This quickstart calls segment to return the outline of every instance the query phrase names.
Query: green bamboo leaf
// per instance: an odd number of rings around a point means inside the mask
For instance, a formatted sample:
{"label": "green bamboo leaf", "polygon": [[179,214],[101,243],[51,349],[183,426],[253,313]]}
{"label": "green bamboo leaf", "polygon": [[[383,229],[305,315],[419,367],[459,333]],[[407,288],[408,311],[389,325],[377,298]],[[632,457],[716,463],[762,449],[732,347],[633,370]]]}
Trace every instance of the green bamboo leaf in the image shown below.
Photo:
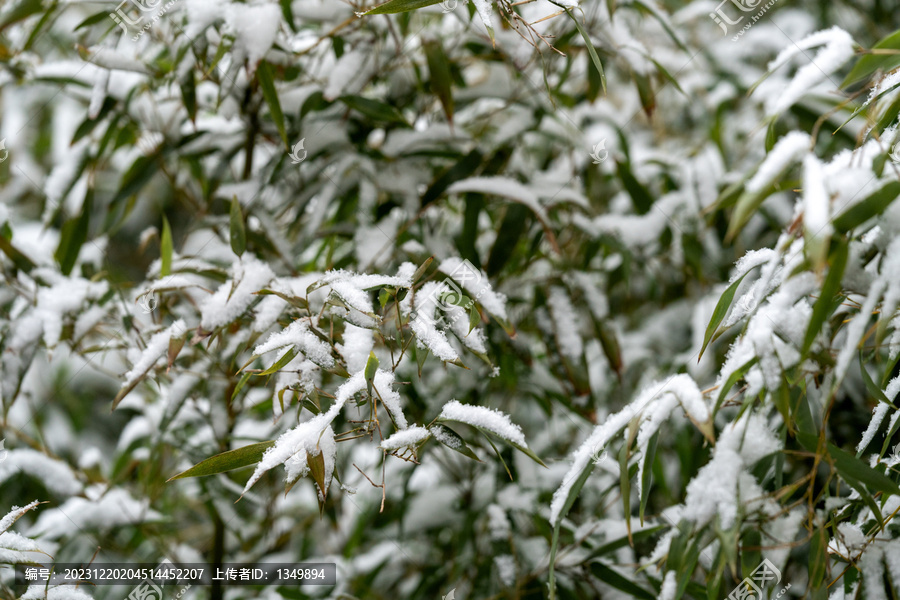
{"label": "green bamboo leaf", "polygon": [[448,121],[452,124],[454,111],[454,103],[452,93],[452,76],[449,61],[440,42],[433,40],[428,40],[423,44],[430,77],[430,87],[438,97]]}
{"label": "green bamboo leaf", "polygon": [[817,528],[810,541],[809,558],[809,580],[811,587],[817,587],[822,583],[825,575],[828,562],[827,547],[827,543],[830,536],[826,530],[822,528]]}
{"label": "green bamboo leaf", "polygon": [[286,130],[284,117],[274,82],[274,78],[272,69],[268,62],[262,60],[257,67],[257,76],[264,99],[268,106],[271,117],[277,128],[280,136],[285,145],[285,149],[289,147]]}
{"label": "green bamboo leaf", "polygon": [[18,2],[14,2],[5,8],[3,18],[0,22],[0,31],[12,24],[25,19],[30,16],[39,12],[44,9],[42,0],[19,0]]}
{"label": "green bamboo leaf", "polygon": [[372,390],[375,376],[379,366],[379,361],[373,351],[371,351],[366,364],[364,372],[367,385],[367,390],[370,397],[372,396]]}
{"label": "green bamboo leaf", "polygon": [[436,4],[442,0],[389,0],[389,1],[379,5],[363,13],[358,13],[360,16],[378,14],[392,14],[408,12]]}
{"label": "green bamboo leaf", "polygon": [[171,267],[173,252],[173,245],[171,229],[167,218],[163,215],[162,232],[160,242],[161,261],[160,272],[160,277],[167,277],[171,272]]}
{"label": "green bamboo leaf", "polygon": [[879,491],[889,495],[900,495],[900,486],[884,474],[871,467],[865,462],[857,458],[852,454],[839,448],[830,442],[827,447],[829,454],[833,460],[835,468],[841,476],[855,489],[863,488],[868,490]]}
{"label": "green bamboo leaf", "polygon": [[231,202],[230,211],[230,242],[233,252],[239,257],[246,251],[246,232],[242,210],[236,194]]}
{"label": "green bamboo leaf", "polygon": [[365,97],[348,95],[339,97],[338,100],[342,102],[350,108],[359,112],[375,121],[390,122],[394,122],[409,125],[398,109],[391,105]]}
{"label": "green bamboo leaf", "polygon": [[578,31],[581,35],[584,41],[592,62],[600,76],[602,90],[606,94],[606,79],[602,64],[588,33],[582,25],[569,9],[566,9],[566,13],[573,21]]}
{"label": "green bamboo leaf", "polygon": [[746,273],[740,277],[728,286],[718,301],[706,330],[702,347],[698,359],[698,363],[728,311],[739,286],[748,273]]}
{"label": "green bamboo leaf", "polygon": [[900,194],[900,182],[894,181],[889,183],[877,191],[834,218],[833,222],[835,230],[841,233],[847,232],[870,219],[883,213]]}
{"label": "green bamboo leaf", "polygon": [[831,266],[825,279],[819,297],[815,302],[800,354],[805,357],[826,320],[835,310],[836,298],[841,290],[841,282],[848,258],[848,243],[844,240],[840,240],[837,247],[832,255],[830,262]]}
{"label": "green bamboo leaf", "polygon": [[[866,54],[861,57],[848,74],[840,87],[845,88],[867,79],[878,70],[888,73],[900,65],[900,54]],[[879,41],[873,48],[881,50],[900,50],[900,31],[896,31]]]}
{"label": "green bamboo leaf", "polygon": [[60,241],[54,256],[60,266],[62,273],[68,276],[71,272],[78,257],[80,249],[87,239],[89,224],[93,204],[94,188],[89,186],[86,192],[80,215],[68,220],[61,228]]}
{"label": "green bamboo leaf", "polygon": [[643,457],[643,468],[641,476],[641,492],[639,514],[639,518],[643,526],[645,510],[649,499],[649,494],[652,483],[652,466],[655,459],[659,434],[658,430],[651,438],[648,444],[647,449]]}
{"label": "green bamboo leaf", "polygon": [[429,428],[429,430],[435,439],[444,446],[478,462],[482,462],[461,437],[452,429],[441,423],[437,423]]}
{"label": "green bamboo leaf", "polygon": [[260,373],[257,374],[260,376],[264,376],[273,374],[288,364],[299,352],[299,348],[291,348],[277,361],[267,369]]}
{"label": "green bamboo leaf", "polygon": [[598,561],[590,562],[590,569],[593,575],[606,584],[623,592],[630,597],[645,600],[656,600],[657,595],[641,587],[609,567]]}
{"label": "green bamboo leaf", "polygon": [[253,464],[260,461],[265,451],[274,445],[274,440],[257,443],[215,455],[202,461],[189,469],[170,478],[167,482],[183,478],[207,476],[224,472]]}
{"label": "green bamboo leaf", "polygon": [[[245,385],[249,379],[252,373],[246,371],[241,377],[233,392],[231,396],[231,401],[233,401],[238,394]],[[283,413],[283,406],[282,411]]]}
{"label": "green bamboo leaf", "polygon": [[327,489],[325,483],[325,472],[324,455],[320,450],[319,453],[314,455],[307,453],[307,464],[310,470],[310,474],[317,485],[324,499],[327,495]]}

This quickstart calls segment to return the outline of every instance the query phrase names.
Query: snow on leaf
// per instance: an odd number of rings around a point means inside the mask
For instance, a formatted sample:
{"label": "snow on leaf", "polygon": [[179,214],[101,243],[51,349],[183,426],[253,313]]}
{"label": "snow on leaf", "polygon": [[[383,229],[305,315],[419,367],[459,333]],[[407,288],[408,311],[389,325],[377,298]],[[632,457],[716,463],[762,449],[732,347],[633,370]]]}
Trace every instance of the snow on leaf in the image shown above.
{"label": "snow on leaf", "polygon": [[523,433],[520,427],[512,422],[508,415],[500,411],[486,407],[473,405],[465,405],[456,400],[452,400],[444,405],[438,419],[442,421],[454,421],[470,425],[487,431],[517,446],[528,447]]}
{"label": "snow on leaf", "polygon": [[251,73],[255,70],[257,64],[272,46],[281,25],[282,13],[277,3],[270,3],[251,5],[234,3],[228,4],[225,10],[226,23],[235,34],[235,42],[233,48],[238,61],[248,60]]}
{"label": "snow on leaf", "polygon": [[81,493],[83,486],[72,469],[66,463],[29,448],[18,448],[9,450],[5,460],[0,463],[0,485],[18,473],[24,473],[38,480],[50,491],[61,496],[70,496]]}
{"label": "snow on leaf", "polygon": [[804,132],[792,131],[779,140],[769,153],[754,175],[747,183],[745,187],[748,192],[756,193],[761,192],[775,181],[778,176],[788,168],[801,156],[808,151],[811,139],[809,135]]}
{"label": "snow on leaf", "polygon": [[201,318],[200,324],[203,331],[210,332],[216,328],[227,324],[240,317],[255,299],[254,293],[263,288],[274,278],[274,274],[268,265],[260,261],[251,255],[246,255],[234,263],[231,269],[231,280],[221,285],[213,295],[205,299],[200,306]]}
{"label": "snow on leaf", "polygon": [[330,346],[310,331],[308,322],[302,318],[294,321],[282,331],[271,334],[265,342],[256,346],[253,351],[253,355],[261,355],[273,350],[290,346],[298,349],[314,363],[325,368],[331,368],[334,364],[334,360],[331,355]]}
{"label": "snow on leaf", "polygon": [[124,526],[163,519],[162,515],[149,507],[150,502],[147,498],[135,500],[125,489],[114,488],[107,491],[98,485],[85,490],[88,497],[72,497],[57,508],[50,508],[43,512],[27,534],[53,540],[69,536],[81,531],[95,529],[103,531],[112,531]]}
{"label": "snow on leaf", "polygon": [[432,434],[425,427],[419,426],[414,426],[395,433],[381,442],[380,448],[389,452],[395,451],[408,447],[414,447],[429,437]]}
{"label": "snow on leaf", "polygon": [[776,70],[797,54],[818,46],[824,46],[809,63],[798,70],[786,88],[778,88],[778,93],[770,96],[766,102],[766,112],[770,115],[779,114],[792,106],[806,93],[827,78],[854,56],[854,43],[852,37],[838,26],[811,34],[798,42],[791,42],[767,67],[769,72]]}

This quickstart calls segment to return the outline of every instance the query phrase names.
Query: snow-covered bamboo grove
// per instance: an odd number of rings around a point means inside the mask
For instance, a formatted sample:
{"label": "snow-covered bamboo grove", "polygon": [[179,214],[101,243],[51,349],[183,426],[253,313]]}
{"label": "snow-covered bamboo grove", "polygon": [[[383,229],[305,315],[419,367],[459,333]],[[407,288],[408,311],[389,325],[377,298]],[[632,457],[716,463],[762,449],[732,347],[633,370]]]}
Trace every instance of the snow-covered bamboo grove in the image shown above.
{"label": "snow-covered bamboo grove", "polygon": [[[900,219],[900,12],[891,0],[387,0],[2,0],[0,18],[0,516],[0,598],[79,600],[402,599],[897,600],[900,588]],[[74,585],[14,577],[14,566],[114,564],[334,563],[334,584]]]}

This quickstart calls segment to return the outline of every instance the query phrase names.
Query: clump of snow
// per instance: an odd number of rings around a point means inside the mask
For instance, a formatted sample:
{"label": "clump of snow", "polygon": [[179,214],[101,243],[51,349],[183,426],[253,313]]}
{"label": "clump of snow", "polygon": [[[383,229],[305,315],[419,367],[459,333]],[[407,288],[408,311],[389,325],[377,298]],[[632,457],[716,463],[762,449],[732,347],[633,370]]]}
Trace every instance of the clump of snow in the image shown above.
{"label": "clump of snow", "polygon": [[135,500],[125,489],[113,488],[104,493],[98,489],[90,489],[89,498],[77,497],[70,498],[58,508],[51,508],[43,512],[29,532],[31,535],[53,540],[76,533],[82,530],[98,529],[104,531],[111,531],[118,527],[152,521],[160,520],[163,516],[149,508],[149,499]]}
{"label": "clump of snow", "polygon": [[70,584],[49,586],[45,583],[35,583],[30,585],[23,595],[19,596],[19,600],[93,600],[93,597],[81,589]]}
{"label": "clump of snow", "polygon": [[648,419],[639,431],[639,447],[643,453],[653,434],[676,406],[680,402],[685,410],[698,423],[706,423],[710,416],[709,408],[703,400],[700,390],[689,376],[681,374],[662,382],[655,383],[645,388],[635,400],[597,426],[591,434],[574,453],[572,465],[567,471],[559,488],[555,491],[551,501],[550,514],[550,524],[557,525],[563,516],[562,511],[574,483],[585,469],[595,461],[612,438],[626,427],[635,416],[642,415]]}
{"label": "clump of snow", "polygon": [[794,163],[797,159],[808,151],[812,139],[807,133],[799,131],[791,131],[779,140],[769,153],[754,175],[747,183],[745,188],[748,192],[755,193],[761,192],[775,181],[777,177]]}
{"label": "clump of snow", "polygon": [[343,335],[343,343],[335,345],[337,349],[344,358],[346,362],[348,372],[352,374],[360,370],[364,369],[374,345],[374,334],[372,330],[365,328],[358,327],[350,323],[346,323]]}
{"label": "clump of snow", "polygon": [[439,270],[453,278],[469,293],[472,298],[482,305],[487,312],[503,320],[507,320],[506,305],[506,296],[493,290],[486,274],[469,262],[457,257],[451,257],[441,262]]}
{"label": "clump of snow", "polygon": [[286,475],[285,480],[288,485],[292,484],[299,478],[307,475],[310,469],[307,457],[322,455],[324,470],[324,489],[319,490],[320,499],[324,500],[333,477],[336,455],[336,443],[331,425],[324,427],[313,446],[311,437],[303,438],[311,443],[303,443],[297,447],[296,453],[284,462]]}
{"label": "clump of snow", "polygon": [[520,427],[512,422],[507,414],[497,410],[481,406],[465,405],[456,400],[452,400],[444,405],[438,419],[460,422],[486,430],[511,443],[527,448],[527,443]]}
{"label": "clump of snow", "polygon": [[326,368],[334,366],[334,360],[331,355],[330,346],[311,332],[307,321],[302,318],[294,321],[286,328],[280,332],[272,333],[265,342],[256,346],[253,351],[253,355],[260,355],[287,346],[297,347],[303,354],[316,364]]}
{"label": "clump of snow", "polygon": [[863,451],[871,442],[874,438],[885,417],[890,406],[880,401],[873,410],[873,415],[868,426],[863,435],[857,447],[857,452]]}
{"label": "clump of snow", "polygon": [[414,426],[398,431],[381,442],[380,447],[384,450],[391,452],[408,447],[414,447],[428,438],[432,434],[424,427],[418,426]]}
{"label": "clump of snow", "polygon": [[205,331],[209,332],[220,326],[227,324],[242,315],[255,298],[254,293],[263,288],[274,278],[274,274],[268,265],[251,256],[246,255],[239,261],[234,263],[231,269],[231,281],[222,284],[214,294],[203,301],[200,306],[201,318],[201,328]]}
{"label": "clump of snow", "polygon": [[824,45],[823,49],[818,52],[811,62],[798,70],[786,89],[781,89],[778,94],[767,99],[766,106],[767,113],[771,115],[778,114],[791,107],[806,93],[833,73],[855,55],[853,38],[845,31],[836,26],[832,28],[814,33],[798,42],[791,42],[767,67],[768,71],[773,71],[786,63],[790,58],[808,49]]}
{"label": "clump of snow", "polygon": [[24,473],[38,480],[50,491],[61,496],[71,496],[80,493],[84,487],[67,463],[52,458],[31,448],[18,448],[7,451],[6,459],[0,462],[0,483],[5,482],[18,473]]}
{"label": "clump of snow", "polygon": [[183,320],[179,319],[169,327],[153,335],[142,353],[131,369],[125,375],[125,380],[121,386],[123,389],[128,387],[149,371],[162,356],[166,354],[171,339],[184,333],[186,328]]}
{"label": "clump of snow", "polygon": [[251,72],[255,70],[257,64],[265,55],[272,46],[281,25],[282,13],[277,3],[269,3],[252,5],[235,3],[228,4],[225,10],[226,23],[235,34],[235,40],[233,48],[237,61],[242,62],[245,58],[249,64]]}
{"label": "clump of snow", "polygon": [[574,361],[580,360],[583,353],[583,343],[579,331],[581,329],[577,320],[577,312],[571,302],[567,293],[561,287],[553,286],[550,291],[548,298],[548,305],[555,328],[557,340],[561,353],[566,357]]}
{"label": "clump of snow", "polygon": [[742,505],[740,501],[738,484],[741,474],[763,457],[778,451],[781,447],[779,440],[767,426],[762,416],[748,413],[738,421],[728,425],[720,435],[712,458],[688,485],[683,517],[702,526],[718,516],[721,528],[730,528],[737,515],[738,507]]}
{"label": "clump of snow", "polygon": [[394,380],[394,372],[378,369],[373,380],[373,391],[382,402],[390,414],[399,430],[408,427],[408,423],[406,418],[402,411],[400,394],[392,387]]}

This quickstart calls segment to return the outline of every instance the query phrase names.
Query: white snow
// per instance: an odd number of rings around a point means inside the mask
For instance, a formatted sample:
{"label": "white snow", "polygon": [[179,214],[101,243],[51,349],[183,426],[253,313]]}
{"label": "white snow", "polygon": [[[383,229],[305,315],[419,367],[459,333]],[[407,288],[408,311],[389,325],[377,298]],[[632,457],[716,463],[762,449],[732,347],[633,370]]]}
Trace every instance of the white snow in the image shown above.
{"label": "white snow", "polygon": [[244,312],[256,298],[253,294],[266,286],[273,278],[274,274],[268,265],[251,256],[246,255],[240,260],[235,262],[231,269],[232,280],[221,285],[213,295],[205,299],[200,305],[201,317],[201,327],[204,331],[211,332],[216,328],[229,323],[243,314]]}
{"label": "white snow", "polygon": [[827,238],[832,232],[830,221],[831,212],[830,207],[830,196],[826,186],[826,178],[821,161],[812,154],[808,154],[804,159],[803,168],[803,186],[804,228],[808,236],[815,238]]}
{"label": "white snow", "polygon": [[3,483],[18,473],[24,473],[36,479],[50,491],[61,496],[70,496],[81,493],[83,486],[74,472],[66,463],[29,448],[18,448],[7,451],[6,459],[0,462],[0,483]]}
{"label": "white snow", "polygon": [[380,447],[384,450],[389,451],[395,451],[407,447],[414,447],[426,439],[431,435],[426,428],[419,426],[412,426],[412,427],[398,431],[381,442]]}
{"label": "white snow", "polygon": [[548,298],[548,304],[561,354],[572,361],[579,361],[583,353],[583,343],[579,332],[581,328],[577,319],[577,312],[572,304],[566,291],[558,286],[552,286]]}
{"label": "white snow", "polygon": [[253,351],[253,355],[260,355],[287,346],[297,347],[303,354],[316,364],[329,369],[335,363],[330,351],[330,346],[311,332],[307,320],[302,318],[294,321],[286,328],[280,332],[272,333],[265,342],[256,346]]}
{"label": "white snow", "polygon": [[792,106],[811,89],[828,77],[854,56],[854,43],[852,37],[845,31],[837,27],[832,28],[814,33],[799,41],[788,45],[767,67],[770,72],[776,70],[797,54],[814,47],[825,45],[808,64],[799,69],[785,89],[781,89],[778,94],[770,96],[765,104],[768,115],[779,114]]}
{"label": "white snow", "polygon": [[520,427],[512,422],[508,415],[500,411],[483,406],[465,405],[456,400],[452,400],[444,405],[438,419],[460,422],[486,430],[509,442],[527,448],[527,443]]}
{"label": "white snow", "polygon": [[804,132],[792,131],[779,139],[751,179],[747,182],[745,189],[749,192],[754,193],[761,192],[775,181],[778,176],[795,162],[801,156],[808,151],[811,141],[810,136]]}
{"label": "white snow", "polygon": [[179,319],[169,327],[153,335],[139,358],[125,375],[125,379],[121,387],[123,389],[128,387],[145,374],[153,367],[162,356],[166,354],[168,349],[171,338],[184,333],[186,329],[184,321]]}
{"label": "white snow", "polygon": [[235,34],[235,39],[233,50],[239,62],[245,59],[249,62],[251,72],[255,70],[256,65],[273,45],[281,24],[282,14],[279,6],[275,3],[267,3],[254,5],[233,3],[226,6],[225,11],[226,23]]}
{"label": "white snow", "polygon": [[57,508],[49,508],[43,512],[29,532],[29,535],[54,540],[82,531],[97,529],[103,531],[111,531],[124,526],[163,519],[161,514],[149,508],[149,499],[135,500],[125,489],[113,488],[104,493],[99,490],[90,490],[96,499],[72,497]]}
{"label": "white snow", "polygon": [[868,426],[863,435],[857,447],[857,452],[861,451],[869,445],[874,438],[877,431],[881,425],[885,417],[890,406],[880,401],[873,410],[873,415]]}
{"label": "white snow", "polygon": [[374,346],[374,332],[370,329],[358,327],[350,323],[345,323],[345,327],[343,335],[343,343],[336,345],[336,348],[345,359],[348,372],[352,374],[365,368],[370,354]]}

